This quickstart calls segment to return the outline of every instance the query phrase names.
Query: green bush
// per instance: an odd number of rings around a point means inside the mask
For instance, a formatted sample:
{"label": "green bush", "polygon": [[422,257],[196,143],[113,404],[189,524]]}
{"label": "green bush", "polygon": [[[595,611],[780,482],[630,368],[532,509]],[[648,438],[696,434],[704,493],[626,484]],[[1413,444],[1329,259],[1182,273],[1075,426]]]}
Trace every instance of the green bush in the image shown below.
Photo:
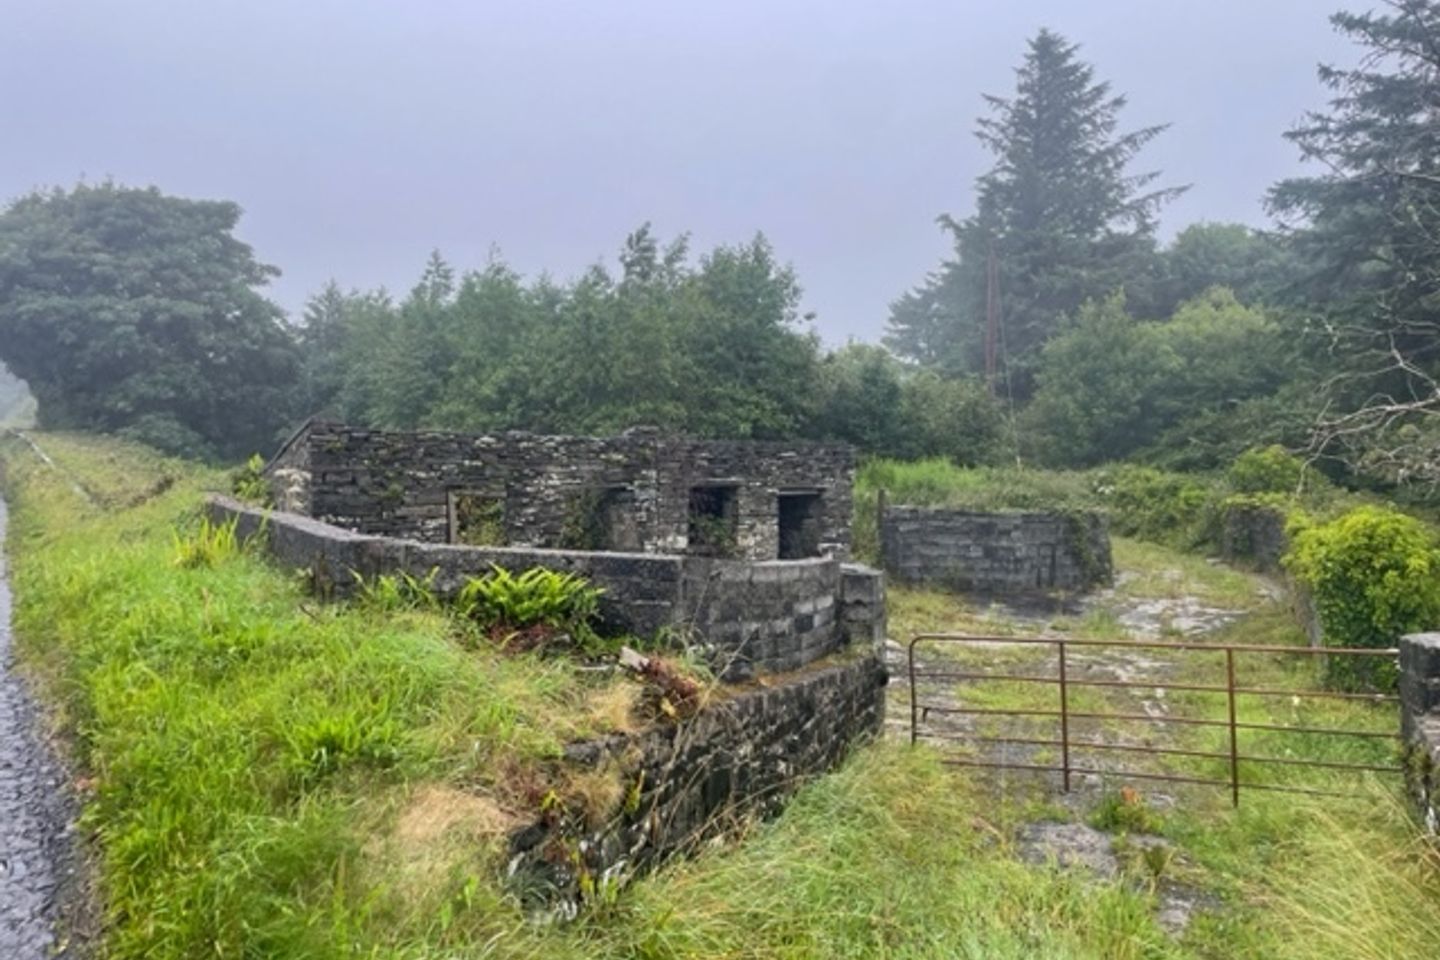
{"label": "green bush", "polygon": [[1277,444],[1261,448],[1253,448],[1240,454],[1231,465],[1227,473],[1227,481],[1234,491],[1241,494],[1294,493],[1299,490],[1305,467],[1303,462]]}
{"label": "green bush", "polygon": [[230,474],[231,491],[236,498],[245,502],[267,507],[274,506],[269,483],[264,475],[265,461],[258,453],[250,457],[245,463]]}
{"label": "green bush", "polygon": [[[1357,508],[1330,522],[1296,528],[1286,565],[1312,592],[1326,643],[1333,646],[1379,648],[1395,646],[1402,634],[1436,628],[1440,623],[1440,540],[1433,529],[1419,520],[1387,508],[1367,506]],[[1332,680],[1343,686],[1393,682],[1393,668],[1376,672],[1348,663],[1331,663],[1329,671]]]}
{"label": "green bush", "polygon": [[1095,487],[1097,495],[1109,510],[1111,531],[1118,534],[1181,547],[1193,547],[1214,541],[1219,511],[1219,496],[1214,486],[1192,476],[1164,472],[1146,467],[1124,465],[1097,473]]}

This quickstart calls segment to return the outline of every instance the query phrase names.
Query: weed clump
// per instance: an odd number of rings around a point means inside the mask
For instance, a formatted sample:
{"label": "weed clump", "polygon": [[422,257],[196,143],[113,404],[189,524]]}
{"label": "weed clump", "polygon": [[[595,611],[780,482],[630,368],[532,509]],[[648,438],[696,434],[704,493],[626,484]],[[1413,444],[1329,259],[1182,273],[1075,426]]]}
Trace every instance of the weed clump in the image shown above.
{"label": "weed clump", "polygon": [[1105,794],[1090,819],[1090,825],[1097,829],[1108,832],[1150,834],[1159,833],[1163,825],[1157,814],[1147,805],[1139,792],[1129,787],[1123,787],[1120,791]]}
{"label": "weed clump", "polygon": [[237,520],[232,520],[216,524],[207,517],[202,517],[198,528],[193,535],[182,536],[178,530],[172,532],[175,565],[187,569],[214,568],[237,553],[241,546],[237,534]]}

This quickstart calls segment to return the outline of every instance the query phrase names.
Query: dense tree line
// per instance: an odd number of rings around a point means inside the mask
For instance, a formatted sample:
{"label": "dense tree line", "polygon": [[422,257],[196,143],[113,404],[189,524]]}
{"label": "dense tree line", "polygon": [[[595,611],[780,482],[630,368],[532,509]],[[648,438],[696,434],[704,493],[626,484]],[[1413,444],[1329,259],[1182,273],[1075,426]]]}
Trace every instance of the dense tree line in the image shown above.
{"label": "dense tree line", "polygon": [[777,260],[765,238],[692,257],[685,237],[662,244],[645,225],[626,238],[614,273],[599,265],[564,285],[544,277],[528,282],[500,260],[460,276],[436,253],[410,294],[397,302],[381,291],[346,293],[331,285],[309,303],[302,332],[307,409],[387,427],[604,433],[643,423],[704,436],[754,438],[810,437],[848,440],[870,450],[898,455],[941,455],[976,463],[990,454],[997,417],[988,396],[974,384],[907,369],[881,348],[856,344],[826,355],[799,313],[800,290],[792,271]]}
{"label": "dense tree line", "polygon": [[1275,443],[1338,459],[1356,478],[1439,480],[1440,329],[1440,0],[1392,0],[1382,12],[1333,18],[1368,54],[1359,70],[1321,69],[1333,101],[1287,135],[1323,172],[1276,185],[1268,200],[1277,229],[1195,223],[1164,245],[1156,237],[1156,213],[1181,190],[1136,164],[1163,126],[1124,129],[1124,102],[1064,38],[1043,30],[1029,42],[1012,94],[988,97],[976,132],[995,163],[977,182],[972,213],[938,218],[955,252],[892,306],[885,343],[823,350],[802,312],[799,279],[763,238],[695,254],[683,236],[665,243],[644,226],[625,239],[612,266],[598,264],[573,280],[521,276],[500,258],[467,272],[434,254],[408,294],[325,287],[293,325],[262,294],[274,271],[232,236],[239,208],[106,184],[24,196],[0,214],[0,360],[31,385],[44,425],[121,431],[173,450],[223,458],[266,447],[305,414],[323,413],[380,426],[605,433],[642,422],[707,436],[836,439],[888,456],[1079,465],[1129,457],[1187,469],[1222,466],[1247,447]]}

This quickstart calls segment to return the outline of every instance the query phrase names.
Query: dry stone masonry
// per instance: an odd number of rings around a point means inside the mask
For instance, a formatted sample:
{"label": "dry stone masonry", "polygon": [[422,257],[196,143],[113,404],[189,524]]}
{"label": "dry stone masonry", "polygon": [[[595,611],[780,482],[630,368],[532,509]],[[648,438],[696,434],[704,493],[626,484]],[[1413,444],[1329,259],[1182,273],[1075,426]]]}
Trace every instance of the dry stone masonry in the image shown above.
{"label": "dry stone masonry", "polygon": [[644,427],[610,438],[551,436],[517,433],[486,436],[431,432],[385,432],[311,420],[266,468],[277,506],[362,533],[435,543],[717,556],[755,561],[849,555],[854,456],[849,447],[706,441],[672,437]]}
{"label": "dry stone masonry", "polygon": [[573,907],[579,892],[589,885],[622,879],[672,855],[691,851],[747,818],[776,813],[796,787],[839,764],[852,743],[880,734],[885,710],[885,672],[877,657],[864,656],[787,677],[776,685],[748,690],[712,706],[685,724],[658,726],[643,733],[575,744],[567,749],[567,760],[586,769],[604,769],[607,764],[621,762],[628,797],[602,824],[589,825],[571,818],[541,820],[511,836],[511,873],[536,902]]}
{"label": "dry stone masonry", "polygon": [[1110,542],[1104,515],[1091,512],[986,512],[906,506],[882,507],[879,519],[882,566],[900,582],[937,585],[964,592],[1000,596],[1053,591],[1081,592],[1109,584],[1113,577]]}
{"label": "dry stone masonry", "polygon": [[360,580],[388,573],[434,574],[436,592],[449,597],[496,565],[517,571],[538,566],[581,574],[604,589],[601,616],[611,632],[648,636],[668,631],[705,654],[724,680],[795,670],[860,640],[870,649],[883,641],[883,589],[879,572],[844,563],[849,553],[854,456],[848,447],[698,441],[640,428],[612,438],[384,432],[313,420],[294,436],[265,469],[279,511],[271,516],[221,497],[210,501],[213,516],[238,519],[243,535],[266,528],[271,552],[283,562],[309,571],[320,593],[344,596]]}

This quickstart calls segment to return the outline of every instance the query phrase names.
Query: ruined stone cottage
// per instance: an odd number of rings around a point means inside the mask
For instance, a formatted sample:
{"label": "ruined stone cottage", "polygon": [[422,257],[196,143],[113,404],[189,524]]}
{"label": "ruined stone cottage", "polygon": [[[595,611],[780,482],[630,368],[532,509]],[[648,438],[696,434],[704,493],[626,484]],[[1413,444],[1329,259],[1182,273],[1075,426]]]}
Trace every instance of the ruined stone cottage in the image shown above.
{"label": "ruined stone cottage", "polygon": [[435,587],[444,596],[497,565],[516,571],[538,566],[580,573],[605,590],[601,614],[608,629],[644,636],[670,631],[704,654],[728,681],[796,669],[859,640],[872,647],[884,639],[883,589],[878,572],[849,564],[854,456],[849,447],[697,440],[640,428],[609,438],[377,431],[315,420],[296,433],[265,469],[282,521],[271,518],[272,550],[323,575],[332,590],[342,594],[360,578],[395,572],[436,576]]}

